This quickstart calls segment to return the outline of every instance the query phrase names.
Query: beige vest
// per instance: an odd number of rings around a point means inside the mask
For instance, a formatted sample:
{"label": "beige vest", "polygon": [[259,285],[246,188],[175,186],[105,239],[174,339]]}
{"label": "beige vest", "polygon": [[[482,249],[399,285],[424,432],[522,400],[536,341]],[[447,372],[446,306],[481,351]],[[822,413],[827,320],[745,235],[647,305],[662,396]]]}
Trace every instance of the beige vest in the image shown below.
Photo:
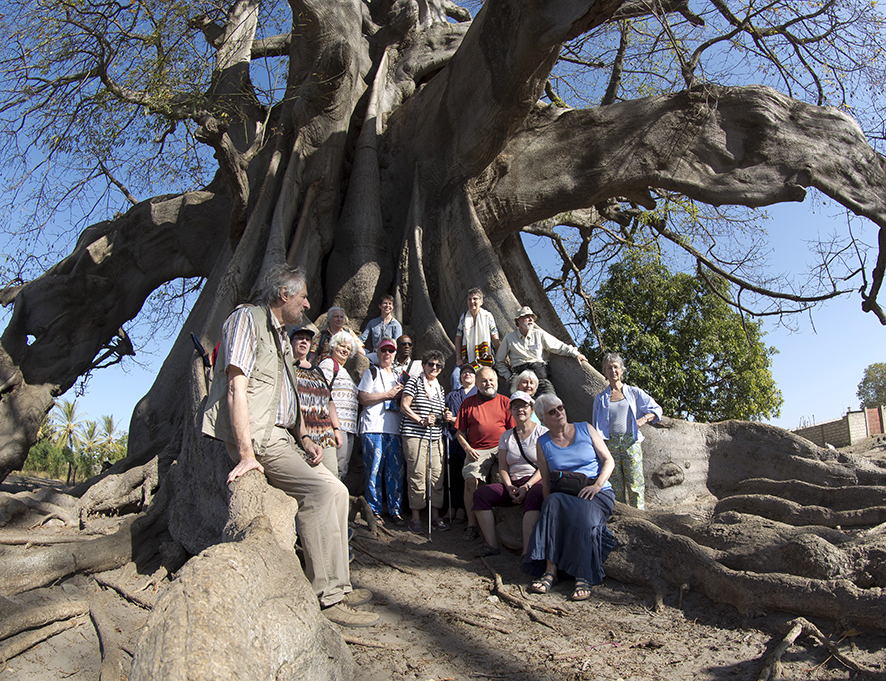
{"label": "beige vest", "polygon": [[[257,337],[255,363],[247,383],[247,398],[250,432],[255,447],[264,448],[275,424],[282,383],[285,378],[285,367],[279,334],[273,324],[269,307],[246,305],[252,315]],[[234,442],[227,399],[228,381],[226,370],[228,363],[225,349],[222,345],[217,358],[212,381],[204,409],[202,434],[230,443]],[[296,392],[296,414],[299,414]]]}

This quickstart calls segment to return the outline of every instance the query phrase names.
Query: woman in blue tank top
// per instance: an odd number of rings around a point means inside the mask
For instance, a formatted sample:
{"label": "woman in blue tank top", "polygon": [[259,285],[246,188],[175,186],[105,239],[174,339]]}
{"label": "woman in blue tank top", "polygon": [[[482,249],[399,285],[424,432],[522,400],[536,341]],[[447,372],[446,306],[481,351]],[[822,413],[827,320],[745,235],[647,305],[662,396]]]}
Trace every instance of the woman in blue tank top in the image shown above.
{"label": "woman in blue tank top", "polygon": [[[612,511],[615,498],[609,479],[614,467],[614,461],[604,441],[597,431],[585,422],[569,423],[561,400],[551,393],[538,398],[534,410],[549,431],[538,439],[537,460],[541,474],[545,500],[522,563],[522,570],[538,578],[529,587],[530,592],[546,594],[551,591],[557,579],[558,569],[576,578],[571,600],[585,600],[590,597],[590,586],[601,583],[605,575],[603,564],[616,542],[605,524]],[[575,496],[563,493],[550,493],[551,471],[573,471],[583,473],[589,478],[588,484]]]}

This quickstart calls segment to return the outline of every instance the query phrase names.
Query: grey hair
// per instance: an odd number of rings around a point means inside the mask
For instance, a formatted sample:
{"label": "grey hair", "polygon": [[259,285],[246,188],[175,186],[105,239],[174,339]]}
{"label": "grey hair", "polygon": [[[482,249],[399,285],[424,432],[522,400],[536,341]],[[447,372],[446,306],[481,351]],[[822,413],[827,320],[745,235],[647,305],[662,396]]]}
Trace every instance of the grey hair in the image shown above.
{"label": "grey hair", "polygon": [[483,292],[480,288],[474,287],[468,290],[466,297],[469,298],[474,295],[478,295],[481,300],[484,300],[484,296]]}
{"label": "grey hair", "polygon": [[605,367],[609,364],[615,364],[620,366],[623,371],[626,369],[624,361],[620,355],[613,352],[609,352],[604,355],[601,366],[601,369],[605,370]]}
{"label": "grey hair", "polygon": [[270,305],[280,301],[282,297],[281,290],[285,290],[286,294],[290,296],[297,294],[306,284],[306,276],[304,270],[300,268],[293,268],[286,264],[272,266],[264,276],[261,287],[261,299],[265,304]]}
{"label": "grey hair", "polygon": [[339,331],[330,337],[328,346],[330,354],[339,344],[347,343],[350,349],[354,349],[351,346],[351,335],[344,331]]}
{"label": "grey hair", "polygon": [[562,400],[553,393],[547,393],[538,397],[535,402],[534,411],[536,415],[543,424],[544,422],[544,418],[549,410],[552,408],[563,404]]}
{"label": "grey hair", "polygon": [[333,306],[328,309],[327,313],[327,317],[336,311],[342,311],[347,319],[347,315],[343,307],[337,306]]}
{"label": "grey hair", "polygon": [[534,382],[537,390],[539,383],[539,379],[535,372],[530,369],[527,369],[512,377],[510,387],[512,393],[516,391],[519,383],[525,379],[530,379]]}

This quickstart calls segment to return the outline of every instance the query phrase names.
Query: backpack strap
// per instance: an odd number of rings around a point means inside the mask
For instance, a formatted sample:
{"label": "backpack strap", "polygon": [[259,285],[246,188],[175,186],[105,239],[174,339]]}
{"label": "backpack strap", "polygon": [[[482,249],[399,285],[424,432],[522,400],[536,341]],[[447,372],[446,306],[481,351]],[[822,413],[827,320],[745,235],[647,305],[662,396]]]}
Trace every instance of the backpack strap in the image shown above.
{"label": "backpack strap", "polygon": [[527,463],[529,463],[534,469],[538,470],[538,465],[530,460],[527,456],[523,448],[522,443],[516,432],[516,427],[512,429],[512,434],[518,445],[519,450],[521,455]]}

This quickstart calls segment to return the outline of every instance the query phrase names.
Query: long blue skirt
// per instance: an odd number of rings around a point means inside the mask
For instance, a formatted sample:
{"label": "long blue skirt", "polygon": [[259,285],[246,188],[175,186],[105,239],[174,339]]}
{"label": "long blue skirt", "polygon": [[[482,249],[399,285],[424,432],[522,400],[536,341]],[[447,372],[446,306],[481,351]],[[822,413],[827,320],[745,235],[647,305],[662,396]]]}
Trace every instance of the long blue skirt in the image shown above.
{"label": "long blue skirt", "polygon": [[546,560],[553,562],[559,569],[577,578],[583,578],[591,584],[601,583],[606,576],[602,565],[615,545],[615,539],[605,524],[614,506],[615,497],[611,488],[600,491],[591,501],[579,497],[561,493],[550,494],[543,504],[540,516],[532,534],[521,567],[524,572],[537,577],[545,572]]}

